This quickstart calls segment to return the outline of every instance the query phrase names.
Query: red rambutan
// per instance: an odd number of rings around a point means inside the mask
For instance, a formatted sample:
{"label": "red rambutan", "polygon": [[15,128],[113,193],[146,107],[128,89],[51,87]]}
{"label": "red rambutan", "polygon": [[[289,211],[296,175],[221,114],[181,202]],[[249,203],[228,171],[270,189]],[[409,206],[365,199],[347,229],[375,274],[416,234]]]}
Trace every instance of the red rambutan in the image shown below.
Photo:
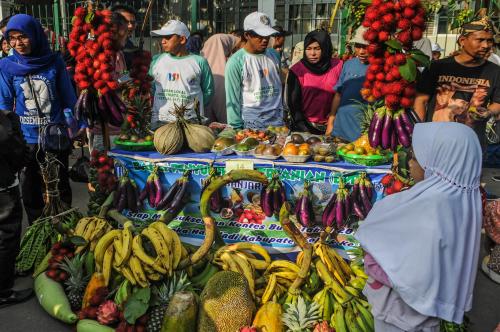
{"label": "red rambutan", "polygon": [[411,36],[413,40],[420,40],[422,38],[423,34],[423,30],[417,27],[413,27],[411,32]]}
{"label": "red rambutan", "polygon": [[404,45],[402,46],[407,46],[411,45],[413,40],[412,39],[411,33],[409,30],[406,30],[402,31],[397,35],[397,39]]}
{"label": "red rambutan", "polygon": [[397,12],[401,11],[402,7],[401,9],[401,5],[400,2],[396,2],[394,5],[394,10]]}
{"label": "red rambutan", "polygon": [[390,71],[390,74],[395,78],[393,79],[397,80],[401,78],[401,75],[399,71],[399,68],[395,66],[393,66]]}
{"label": "red rambutan", "polygon": [[409,7],[407,7],[403,9],[402,16],[408,19],[411,19],[415,17],[415,10]]}
{"label": "red rambutan", "polygon": [[376,79],[376,76],[372,73],[367,73],[366,76],[366,80],[371,81],[372,81]]}
{"label": "red rambutan", "polygon": [[413,102],[412,98],[404,97],[402,97],[400,102],[401,106],[405,108],[409,108],[413,106]]}
{"label": "red rambutan", "polygon": [[389,109],[394,110],[399,108],[400,103],[400,99],[397,95],[391,94],[385,96],[385,104]]}
{"label": "red rambutan", "polygon": [[413,25],[418,27],[421,28],[425,26],[425,20],[423,16],[418,16],[417,14],[411,21],[411,22]]}
{"label": "red rambutan", "polygon": [[363,88],[371,88],[372,86],[372,82],[368,80],[365,80],[363,83]]}
{"label": "red rambutan", "polygon": [[397,28],[401,30],[405,30],[411,27],[411,21],[405,18],[401,18],[397,23]]}
{"label": "red rambutan", "polygon": [[378,34],[375,30],[371,29],[369,29],[363,34],[363,38],[367,41],[371,43],[377,41]]}
{"label": "red rambutan", "polygon": [[386,14],[382,17],[382,21],[386,24],[391,25],[395,23],[394,20],[394,15],[390,14]]}
{"label": "red rambutan", "polygon": [[383,4],[384,2],[384,0],[372,0],[371,4],[373,7],[377,7]]}
{"label": "red rambutan", "polygon": [[383,96],[381,91],[378,89],[374,89],[376,88],[372,89],[372,95],[377,99],[381,98]]}
{"label": "red rambutan", "polygon": [[406,63],[406,56],[402,53],[399,53],[395,54],[395,62],[398,66],[402,65]]}
{"label": "red rambutan", "polygon": [[418,0],[402,0],[400,1],[404,7],[413,7],[411,8],[418,6],[416,5],[420,5],[420,1]]}
{"label": "red rambutan", "polygon": [[87,13],[87,10],[83,7],[77,7],[74,13],[75,17],[76,16],[83,19]]}
{"label": "red rambutan", "polygon": [[372,22],[376,20],[378,20],[377,19],[379,15],[378,10],[375,10],[377,9],[373,7],[369,7],[366,11],[365,16],[365,20],[368,20]]}
{"label": "red rambutan", "polygon": [[390,84],[389,90],[391,94],[396,95],[401,95],[404,89],[404,88],[403,84],[399,81],[398,82],[394,82]]}
{"label": "red rambutan", "polygon": [[370,54],[375,54],[379,52],[380,51],[380,47],[379,45],[375,43],[372,43],[368,45],[367,50]]}
{"label": "red rambutan", "polygon": [[362,26],[368,28],[370,27],[372,22],[367,20],[365,20],[362,22]]}
{"label": "red rambutan", "polygon": [[378,39],[380,42],[384,42],[388,40],[389,40],[390,35],[389,32],[385,31],[380,31],[378,35]]}
{"label": "red rambutan", "polygon": [[381,21],[377,20],[378,21],[374,21],[371,26],[372,29],[378,31],[382,30],[383,26],[383,23]]}
{"label": "red rambutan", "polygon": [[394,77],[389,73],[385,75],[385,80],[386,82],[390,82],[394,81]]}
{"label": "red rambutan", "polygon": [[381,81],[375,81],[373,85],[374,89],[382,90],[385,85],[385,83]]}
{"label": "red rambutan", "polygon": [[416,92],[414,87],[412,86],[408,86],[404,88],[403,95],[406,97],[410,98],[414,97]]}
{"label": "red rambutan", "polygon": [[384,73],[378,72],[380,73],[376,74],[376,77],[377,81],[383,82],[385,80],[385,76]]}

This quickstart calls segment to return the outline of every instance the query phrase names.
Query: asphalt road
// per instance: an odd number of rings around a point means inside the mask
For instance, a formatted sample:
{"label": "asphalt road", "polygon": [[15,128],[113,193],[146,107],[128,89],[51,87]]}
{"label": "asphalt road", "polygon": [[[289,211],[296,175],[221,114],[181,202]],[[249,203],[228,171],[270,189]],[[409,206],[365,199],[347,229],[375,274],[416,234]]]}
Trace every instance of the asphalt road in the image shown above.
{"label": "asphalt road", "polygon": [[[45,332],[61,332],[74,331],[73,327],[64,324],[50,317],[40,306],[34,297],[31,300],[25,303],[18,305],[0,309],[0,332],[24,332],[28,331]],[[468,315],[471,322],[471,331],[478,332],[492,332],[496,326],[500,321],[500,286],[486,277],[478,266],[478,273],[475,287],[473,307],[471,311]],[[86,212],[86,205],[88,199],[86,185],[76,183],[72,183],[73,193],[73,206],[78,207],[82,212]],[[484,169],[484,179],[487,184],[487,191],[500,196],[500,184],[491,181],[491,175],[500,175],[500,169]],[[32,279],[29,277],[17,279],[16,286],[19,289],[32,286]],[[482,245],[481,260],[484,256],[484,250]]]}

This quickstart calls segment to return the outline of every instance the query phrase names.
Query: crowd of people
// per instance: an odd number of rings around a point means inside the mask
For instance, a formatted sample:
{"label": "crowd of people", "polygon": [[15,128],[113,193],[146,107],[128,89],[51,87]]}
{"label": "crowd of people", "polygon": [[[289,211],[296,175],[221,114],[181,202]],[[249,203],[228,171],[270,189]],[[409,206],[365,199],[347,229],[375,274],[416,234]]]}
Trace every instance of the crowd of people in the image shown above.
{"label": "crowd of people", "polygon": [[[443,48],[426,40],[417,44],[433,61],[419,76],[414,109],[423,123],[416,126],[413,141],[412,175],[417,184],[408,191],[388,198],[376,204],[356,236],[367,251],[366,263],[370,281],[366,291],[380,331],[434,331],[438,329],[438,318],[460,322],[464,312],[470,309],[478,257],[481,222],[481,203],[479,189],[482,150],[485,146],[485,122],[500,113],[500,67],[495,62],[495,35],[490,22],[485,18],[463,25],[458,40],[458,52],[442,59]],[[214,34],[205,41],[202,33],[191,33],[183,22],[171,20],[157,30],[151,31],[151,36],[160,39],[162,52],[153,58],[149,72],[153,79],[152,130],[173,120],[171,110],[175,104],[187,105],[186,119],[195,118],[196,104],[207,124],[217,122],[239,128],[263,129],[286,124],[293,130],[337,137],[340,141],[352,142],[361,135],[362,104],[366,103],[360,92],[369,65],[368,42],[362,37],[366,28],[358,27],[349,43],[353,58],[346,61],[336,57],[329,33],[321,29],[312,31],[294,47],[291,58],[284,52],[285,38],[290,34],[280,26],[273,26],[268,15],[256,11],[245,18],[242,30],[224,34]],[[42,26],[34,17],[20,14],[1,23],[0,100],[0,264],[0,306],[22,302],[31,296],[31,290],[13,290],[15,274],[14,265],[20,239],[23,204],[30,224],[40,216],[43,206],[43,183],[40,173],[40,164],[45,152],[41,145],[42,128],[49,123],[65,123],[64,110],[73,110],[77,94],[71,79],[71,62],[64,62],[60,54],[51,50]],[[134,8],[120,5],[113,8],[113,40],[116,53],[114,76],[118,80],[126,74],[137,48],[130,38],[138,26]],[[71,152],[69,148],[56,154],[61,166],[59,186],[62,199],[71,204],[72,196],[68,173],[68,159]],[[102,130],[97,126],[91,129],[79,122],[77,136],[85,136],[90,150],[103,148]],[[111,128],[110,135],[118,135],[121,128]]]}

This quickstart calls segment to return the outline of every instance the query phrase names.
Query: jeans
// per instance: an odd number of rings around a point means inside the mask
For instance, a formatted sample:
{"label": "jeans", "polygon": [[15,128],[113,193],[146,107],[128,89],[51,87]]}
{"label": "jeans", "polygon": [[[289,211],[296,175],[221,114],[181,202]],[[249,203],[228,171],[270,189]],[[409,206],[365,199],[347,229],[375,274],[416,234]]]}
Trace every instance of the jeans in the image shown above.
{"label": "jeans", "polygon": [[[35,144],[29,144],[29,156],[26,166],[22,172],[20,180],[21,184],[22,198],[26,212],[28,217],[28,221],[30,225],[41,215],[44,205],[43,193],[45,192],[45,185],[41,173],[39,162],[44,162],[45,158],[45,153]],[[72,201],[72,193],[69,180],[69,169],[68,167],[70,150],[57,153],[56,157],[59,162],[59,181],[58,186],[60,197],[69,207]]]}
{"label": "jeans", "polygon": [[17,186],[0,192],[0,266],[2,271],[0,274],[0,294],[7,292],[13,287],[15,278],[15,265],[16,257],[19,251],[22,223],[22,217],[23,215],[19,187]]}

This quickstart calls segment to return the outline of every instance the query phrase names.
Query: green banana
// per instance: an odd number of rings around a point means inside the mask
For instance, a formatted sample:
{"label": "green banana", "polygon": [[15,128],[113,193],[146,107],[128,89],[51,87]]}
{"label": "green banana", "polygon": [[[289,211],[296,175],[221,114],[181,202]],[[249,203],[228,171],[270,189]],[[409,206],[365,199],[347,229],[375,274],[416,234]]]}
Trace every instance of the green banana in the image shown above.
{"label": "green banana", "polygon": [[342,306],[339,302],[336,302],[334,306],[334,315],[332,316],[332,320],[331,324],[335,326],[336,332],[348,332],[344,316],[344,310]]}
{"label": "green banana", "polygon": [[345,313],[345,321],[348,328],[349,332],[364,332],[358,325],[355,318],[352,308],[352,307],[349,302],[346,306]]}
{"label": "green banana", "polygon": [[357,311],[361,316],[366,324],[366,325],[370,331],[374,331],[374,319],[370,311],[361,303],[360,299],[354,299],[353,304],[356,307]]}
{"label": "green banana", "polygon": [[194,287],[201,289],[203,289],[206,284],[211,277],[220,270],[215,265],[211,263],[207,263],[203,271],[199,274],[191,278],[191,282]]}

